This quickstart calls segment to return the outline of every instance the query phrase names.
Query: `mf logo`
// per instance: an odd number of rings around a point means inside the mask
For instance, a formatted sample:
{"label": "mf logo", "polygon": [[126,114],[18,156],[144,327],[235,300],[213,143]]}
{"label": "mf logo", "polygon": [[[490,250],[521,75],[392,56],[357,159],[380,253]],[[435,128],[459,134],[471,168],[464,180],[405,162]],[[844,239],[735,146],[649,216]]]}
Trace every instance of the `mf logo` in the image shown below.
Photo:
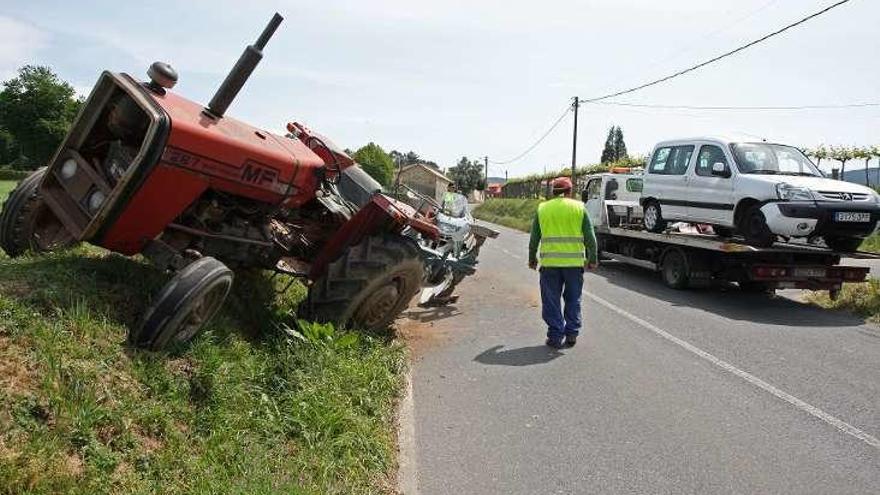
{"label": "mf logo", "polygon": [[276,181],[278,174],[277,170],[261,166],[251,162],[247,162],[242,170],[241,177],[242,181],[255,185],[272,184]]}

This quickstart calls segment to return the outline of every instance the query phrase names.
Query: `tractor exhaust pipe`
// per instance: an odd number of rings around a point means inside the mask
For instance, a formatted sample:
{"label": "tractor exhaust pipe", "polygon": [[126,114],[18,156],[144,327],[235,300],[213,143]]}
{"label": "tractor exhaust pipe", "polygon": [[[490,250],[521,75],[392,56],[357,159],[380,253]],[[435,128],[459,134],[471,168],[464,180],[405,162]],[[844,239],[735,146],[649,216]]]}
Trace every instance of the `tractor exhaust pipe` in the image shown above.
{"label": "tractor exhaust pipe", "polygon": [[262,51],[284,18],[276,12],[254,44],[248,45],[213,97],[205,110],[209,115],[215,118],[221,118],[228,108],[262,58]]}

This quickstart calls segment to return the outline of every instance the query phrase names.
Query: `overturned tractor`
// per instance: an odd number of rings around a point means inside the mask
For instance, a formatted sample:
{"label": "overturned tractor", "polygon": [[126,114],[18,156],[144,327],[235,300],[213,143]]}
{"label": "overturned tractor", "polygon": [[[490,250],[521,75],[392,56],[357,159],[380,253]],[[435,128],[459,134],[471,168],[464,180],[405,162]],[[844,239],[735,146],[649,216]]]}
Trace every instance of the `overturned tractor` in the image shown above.
{"label": "overturned tractor", "polygon": [[150,82],[143,83],[124,73],[103,72],[73,126],[50,163],[21,182],[4,205],[0,222],[0,246],[11,257],[28,251],[45,252],[83,241],[126,255],[141,254],[158,268],[175,274],[154,299],[139,326],[130,332],[130,343],[152,349],[190,340],[225,301],[236,269],[264,269],[305,280],[310,293],[300,309],[300,316],[369,330],[387,326],[406,306],[427,280],[425,242],[440,235],[434,217],[381,193],[381,187],[348,156],[328,139],[297,123],[289,123],[285,136],[275,135],[226,116],[226,110],[262,57],[262,51],[283,19],[277,13],[253,45],[248,46],[207,107],[172,92],[178,76],[169,65],[156,62],[148,72]]}

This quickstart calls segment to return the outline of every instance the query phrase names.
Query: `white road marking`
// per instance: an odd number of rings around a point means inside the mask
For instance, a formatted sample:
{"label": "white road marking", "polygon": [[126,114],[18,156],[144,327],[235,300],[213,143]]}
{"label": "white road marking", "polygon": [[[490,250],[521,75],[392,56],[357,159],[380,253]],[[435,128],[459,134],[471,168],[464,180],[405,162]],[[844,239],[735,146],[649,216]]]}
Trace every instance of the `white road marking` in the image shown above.
{"label": "white road marking", "polygon": [[675,336],[611,303],[591,293],[584,291],[584,295],[601,305],[615,312],[672,343],[761,389],[780,399],[836,428],[841,431],[862,441],[875,448],[880,449],[880,439],[873,436],[812,405],[733,365]]}
{"label": "white road marking", "polygon": [[[836,428],[842,432],[858,439],[877,449],[880,449],[880,440],[866,432],[788,393],[783,391],[769,383],[677,337],[609,302],[600,297],[586,291],[582,293],[597,303],[619,314],[670,342],[753,385],[790,404],[796,408],[811,415]],[[512,257],[519,258],[503,248],[499,248]]]}
{"label": "white road marking", "polygon": [[404,495],[418,495],[419,491],[418,474],[416,455],[415,426],[415,418],[413,397],[412,366],[411,364],[405,375],[404,392],[399,405],[398,418],[398,439],[399,451],[398,484],[399,492]]}
{"label": "white road marking", "polygon": [[503,252],[516,259],[523,260],[521,259],[525,259],[523,257],[513,253],[504,248],[500,248]]}

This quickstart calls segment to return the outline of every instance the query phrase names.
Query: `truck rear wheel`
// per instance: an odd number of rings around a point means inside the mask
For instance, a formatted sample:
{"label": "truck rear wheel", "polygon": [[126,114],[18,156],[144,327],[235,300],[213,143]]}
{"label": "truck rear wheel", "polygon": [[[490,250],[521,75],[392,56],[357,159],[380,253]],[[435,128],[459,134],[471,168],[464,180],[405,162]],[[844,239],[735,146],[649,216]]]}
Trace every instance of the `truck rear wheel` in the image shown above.
{"label": "truck rear wheel", "polygon": [[184,343],[190,341],[198,332],[217,312],[229,293],[233,280],[233,273],[225,264],[211,257],[202,257],[183,268],[167,283],[147,311],[140,327],[129,335],[129,344],[153,350],[159,350],[173,343]]}
{"label": "truck rear wheel", "polygon": [[680,249],[673,248],[667,250],[662,259],[661,268],[661,273],[664,284],[673,289],[685,289],[689,286],[690,272],[687,257]]}
{"label": "truck rear wheel", "polygon": [[333,323],[342,326],[367,330],[377,330],[385,328],[405,309],[421,287],[424,274],[424,267],[417,247],[403,237],[392,235],[377,235],[365,238],[360,244],[349,247],[341,256],[328,266],[327,273],[311,286],[309,297],[301,310],[304,315],[316,321]]}
{"label": "truck rear wheel", "polygon": [[36,252],[46,252],[74,245],[76,240],[65,228],[45,203],[39,193],[39,186],[47,170],[44,166],[21,181],[9,195],[0,214],[0,247],[9,257],[17,257],[29,250]]}

